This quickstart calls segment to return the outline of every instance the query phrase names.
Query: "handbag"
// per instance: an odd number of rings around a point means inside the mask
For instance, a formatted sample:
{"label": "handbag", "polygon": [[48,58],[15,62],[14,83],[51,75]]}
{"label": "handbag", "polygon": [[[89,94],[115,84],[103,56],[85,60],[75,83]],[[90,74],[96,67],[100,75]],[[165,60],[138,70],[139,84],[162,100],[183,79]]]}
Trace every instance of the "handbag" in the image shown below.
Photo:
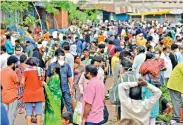
{"label": "handbag", "polygon": [[73,116],[73,123],[78,124],[80,125],[82,121],[82,103],[78,101],[77,101],[76,105]]}
{"label": "handbag", "polygon": [[137,81],[136,76],[134,73],[135,72],[129,71],[125,72],[127,73],[121,74],[120,73],[120,77],[118,81],[116,81],[118,82],[114,84],[110,92],[109,91],[109,96],[111,104],[118,105],[120,105],[120,101],[118,93],[118,85],[123,83],[124,82],[136,82]]}

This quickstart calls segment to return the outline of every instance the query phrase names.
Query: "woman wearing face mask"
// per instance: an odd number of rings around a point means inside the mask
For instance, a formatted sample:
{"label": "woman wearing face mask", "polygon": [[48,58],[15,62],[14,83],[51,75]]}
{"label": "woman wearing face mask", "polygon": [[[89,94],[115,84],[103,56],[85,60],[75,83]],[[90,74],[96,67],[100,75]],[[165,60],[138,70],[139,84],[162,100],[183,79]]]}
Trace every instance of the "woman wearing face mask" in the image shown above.
{"label": "woman wearing face mask", "polygon": [[76,94],[75,93],[75,98],[77,101],[81,101],[81,96],[78,83],[81,76],[85,69],[85,67],[83,63],[82,65],[81,58],[79,56],[75,56],[74,71],[74,86]]}
{"label": "woman wearing face mask", "polygon": [[31,117],[33,114],[33,105],[35,105],[35,112],[37,120],[37,125],[40,125],[42,121],[42,103],[44,102],[45,98],[42,86],[43,86],[44,80],[44,73],[43,69],[38,67],[39,63],[39,59],[35,58],[37,57],[32,57],[27,60],[27,64],[28,66],[25,70],[22,77],[21,84],[25,85],[24,86],[24,91],[22,99],[23,103],[24,102],[26,106],[26,121],[27,125],[30,125],[31,123]]}

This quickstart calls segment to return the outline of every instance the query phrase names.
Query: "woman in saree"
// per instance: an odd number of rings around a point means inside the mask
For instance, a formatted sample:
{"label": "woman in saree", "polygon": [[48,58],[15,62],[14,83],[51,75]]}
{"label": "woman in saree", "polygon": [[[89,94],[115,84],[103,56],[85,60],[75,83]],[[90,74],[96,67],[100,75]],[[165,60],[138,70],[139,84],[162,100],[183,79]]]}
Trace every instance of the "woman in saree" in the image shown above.
{"label": "woman in saree", "polygon": [[48,82],[44,87],[45,87],[46,98],[45,105],[45,110],[44,125],[61,125],[61,98],[62,96],[60,84],[60,68],[56,66],[53,66],[52,69],[52,75]]}

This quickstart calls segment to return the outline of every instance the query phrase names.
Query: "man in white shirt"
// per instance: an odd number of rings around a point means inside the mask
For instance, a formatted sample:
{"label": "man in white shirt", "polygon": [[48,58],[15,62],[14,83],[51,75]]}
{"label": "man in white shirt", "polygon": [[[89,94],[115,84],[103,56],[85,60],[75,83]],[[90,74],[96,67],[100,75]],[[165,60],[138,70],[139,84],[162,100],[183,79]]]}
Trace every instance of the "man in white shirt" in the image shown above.
{"label": "man in white shirt", "polygon": [[0,69],[5,68],[3,67],[7,67],[7,60],[10,56],[6,51],[6,50],[5,46],[1,46],[1,50],[0,61]]}
{"label": "man in white shirt", "polygon": [[[161,90],[154,86],[150,84],[147,84],[144,79],[140,78],[138,82],[124,82],[120,84],[119,83],[118,89],[119,97],[121,105],[121,119],[127,118],[136,119],[143,123],[145,125],[149,125],[150,115],[152,109],[159,99],[161,95]],[[144,86],[145,86],[152,92],[153,96],[147,99],[143,100],[142,99],[142,92],[141,87]],[[129,89],[129,98],[126,94],[126,90]]]}
{"label": "man in white shirt", "polygon": [[143,46],[138,46],[137,51],[138,51],[138,55],[136,57],[135,55],[134,62],[132,68],[133,71],[135,72],[136,76],[137,79],[141,77],[141,74],[139,74],[140,67],[143,62],[144,62],[146,58],[145,51],[145,47]]}
{"label": "man in white shirt", "polygon": [[171,74],[172,70],[172,63],[169,57],[169,53],[170,49],[169,51],[170,48],[166,47],[164,47],[162,52],[160,56],[161,59],[164,59],[166,70],[167,71],[164,71],[165,84],[166,83],[167,83],[168,80]]}

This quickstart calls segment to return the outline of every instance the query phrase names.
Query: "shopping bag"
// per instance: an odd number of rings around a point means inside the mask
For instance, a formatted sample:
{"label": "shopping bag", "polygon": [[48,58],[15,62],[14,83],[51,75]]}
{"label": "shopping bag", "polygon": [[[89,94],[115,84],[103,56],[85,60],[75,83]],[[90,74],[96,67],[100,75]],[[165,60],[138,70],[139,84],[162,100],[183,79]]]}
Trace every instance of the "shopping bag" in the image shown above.
{"label": "shopping bag", "polygon": [[76,105],[73,116],[73,123],[80,125],[81,124],[82,116],[81,117],[82,113],[82,103],[78,101],[77,101]]}

